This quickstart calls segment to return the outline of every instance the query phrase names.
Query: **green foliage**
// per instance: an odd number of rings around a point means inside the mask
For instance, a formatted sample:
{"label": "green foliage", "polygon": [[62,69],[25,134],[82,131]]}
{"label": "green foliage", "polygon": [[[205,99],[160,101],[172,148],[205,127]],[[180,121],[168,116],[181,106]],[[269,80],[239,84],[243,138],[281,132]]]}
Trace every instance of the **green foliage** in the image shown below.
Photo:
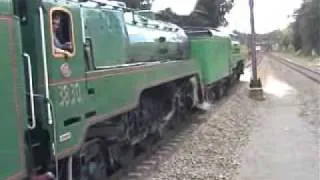
{"label": "green foliage", "polygon": [[[204,26],[213,27],[224,26],[228,24],[225,18],[226,13],[230,11],[233,5],[233,0],[199,0],[194,12],[187,16],[179,16],[173,12],[168,8],[159,13],[156,17],[159,19],[172,22],[182,26]],[[131,8],[147,9],[151,7],[152,0],[120,0],[126,2],[127,6]]]}
{"label": "green foliage", "polygon": [[194,12],[193,12],[188,16],[179,16],[175,14],[170,10],[172,9],[167,9],[158,14],[157,18],[164,20],[170,21],[179,25],[184,26],[205,26],[212,27],[225,26],[228,24],[226,19],[225,18],[226,13],[228,13],[231,9],[233,5],[233,0],[199,0]]}
{"label": "green foliage", "polygon": [[149,10],[151,8],[152,2],[155,0],[117,0],[120,1],[125,2],[127,6],[127,7],[135,9]]}
{"label": "green foliage", "polygon": [[280,32],[280,43],[279,43],[281,48],[285,50],[288,50],[290,44],[291,46],[292,42],[292,36],[293,32],[292,25],[288,26],[287,28]]}
{"label": "green foliage", "polygon": [[293,48],[293,25],[289,25],[288,27],[282,30],[276,30],[271,32],[264,35],[267,40],[268,38],[269,43],[275,45],[276,43],[279,47],[281,49],[285,51],[292,50]]}
{"label": "green foliage", "polygon": [[281,31],[279,30],[274,31],[268,34],[269,36],[269,40],[274,44],[278,44],[282,50],[296,51],[297,54],[302,55],[313,55],[320,54],[320,0],[309,0],[302,3],[301,7],[294,12],[295,21],[292,23],[285,29]]}
{"label": "green foliage", "polygon": [[305,55],[309,55],[317,53],[318,55],[320,52],[320,0],[311,0],[309,1],[305,1],[298,10],[296,10],[295,14],[296,18],[294,23],[293,26],[293,32],[292,37],[294,46],[296,51],[302,50],[301,51],[301,53]]}
{"label": "green foliage", "polygon": [[127,6],[128,7],[136,9],[141,7],[140,6],[141,0],[118,0],[124,2],[125,2]]}

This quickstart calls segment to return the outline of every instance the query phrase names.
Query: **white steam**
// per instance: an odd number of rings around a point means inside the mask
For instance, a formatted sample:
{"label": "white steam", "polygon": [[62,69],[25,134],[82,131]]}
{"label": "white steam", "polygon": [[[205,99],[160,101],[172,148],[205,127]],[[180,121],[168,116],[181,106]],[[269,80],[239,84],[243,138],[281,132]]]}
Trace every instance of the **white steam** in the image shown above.
{"label": "white steam", "polygon": [[198,0],[154,0],[152,5],[151,9],[153,12],[157,12],[163,10],[167,8],[169,8],[175,13],[182,16],[187,16],[191,14],[194,10],[197,4]]}

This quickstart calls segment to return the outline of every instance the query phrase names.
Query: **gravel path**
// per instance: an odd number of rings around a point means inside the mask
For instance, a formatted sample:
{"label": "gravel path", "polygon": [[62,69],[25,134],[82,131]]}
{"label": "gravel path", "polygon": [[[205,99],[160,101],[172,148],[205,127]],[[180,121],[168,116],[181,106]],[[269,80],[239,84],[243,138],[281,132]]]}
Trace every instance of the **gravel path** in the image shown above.
{"label": "gravel path", "polygon": [[219,107],[219,109],[211,113],[211,116],[194,131],[189,134],[185,134],[177,149],[168,160],[159,164],[157,169],[152,172],[150,177],[144,178],[147,180],[165,180],[200,179],[231,179],[235,174],[239,166],[239,156],[241,148],[247,143],[249,135],[257,117],[254,117],[252,113],[252,108],[257,106],[257,102],[248,99],[247,90],[247,85],[241,87],[235,94],[231,95],[225,103]]}
{"label": "gravel path", "polygon": [[320,100],[320,86],[281,64],[268,58],[265,58],[262,71],[259,72],[262,78],[267,100],[255,109],[255,114],[260,117],[257,121],[260,126],[256,126],[253,132],[250,136],[250,141],[243,152],[241,160],[241,166],[239,170],[239,175],[233,179],[242,180],[291,180],[300,179],[319,180],[319,157],[320,153],[319,144],[319,126],[320,110],[319,106]]}
{"label": "gravel path", "polygon": [[[209,118],[194,130],[184,134],[179,140],[179,144],[170,156],[149,172],[149,176],[143,179],[148,180],[181,180],[185,179],[206,180],[279,180],[293,180],[298,179],[319,180],[320,164],[320,89],[318,85],[290,69],[266,57],[260,64],[259,75],[263,82],[266,98],[264,102],[255,102],[248,98],[247,84],[243,86],[223,104],[211,114]],[[250,78],[245,75],[241,78],[247,82]]]}

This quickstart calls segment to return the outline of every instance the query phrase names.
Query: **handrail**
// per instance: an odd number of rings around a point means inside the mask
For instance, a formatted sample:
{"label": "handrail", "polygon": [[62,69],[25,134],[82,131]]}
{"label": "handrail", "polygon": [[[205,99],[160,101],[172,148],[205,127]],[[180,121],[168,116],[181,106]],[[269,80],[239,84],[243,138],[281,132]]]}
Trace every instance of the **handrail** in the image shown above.
{"label": "handrail", "polygon": [[39,15],[40,25],[40,29],[41,35],[40,33],[41,41],[42,54],[43,62],[44,78],[45,94],[45,98],[47,102],[47,107],[48,123],[49,125],[53,125],[53,143],[51,143],[53,154],[55,157],[55,163],[56,177],[59,177],[59,170],[58,163],[58,159],[56,155],[57,151],[56,146],[57,142],[56,131],[56,124],[53,124],[53,118],[52,114],[55,112],[51,109],[54,108],[52,103],[50,99],[49,85],[48,81],[48,69],[47,56],[46,52],[47,52],[46,46],[45,31],[45,26],[44,11],[43,7],[39,7]]}
{"label": "handrail", "polygon": [[[48,78],[47,56],[46,51],[47,53],[45,38],[45,24],[43,8],[41,7],[39,7],[40,17],[40,21],[41,41],[42,53],[43,63],[44,79],[45,93],[45,97],[46,99],[50,99],[50,96]],[[47,104],[48,122],[49,125],[51,125],[53,124],[51,111],[50,110],[50,104]]]}
{"label": "handrail", "polygon": [[31,109],[31,120],[32,118],[31,124],[28,124],[28,128],[32,130],[36,128],[36,124],[35,111],[34,97],[33,80],[32,72],[31,61],[30,55],[27,53],[23,53],[23,56],[26,58],[27,62],[28,72],[29,88],[30,103]]}

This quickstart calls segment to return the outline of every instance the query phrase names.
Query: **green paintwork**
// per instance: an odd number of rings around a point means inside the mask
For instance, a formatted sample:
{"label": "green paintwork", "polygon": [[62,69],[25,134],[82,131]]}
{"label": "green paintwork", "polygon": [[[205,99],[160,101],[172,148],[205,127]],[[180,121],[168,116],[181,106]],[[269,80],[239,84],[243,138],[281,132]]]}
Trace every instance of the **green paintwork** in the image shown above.
{"label": "green paintwork", "polygon": [[[59,6],[67,9],[73,14],[76,55],[66,60],[54,58],[51,54],[52,49],[51,44],[51,37],[49,29],[49,17],[45,14],[45,25],[48,65],[50,88],[50,99],[52,100],[54,109],[54,125],[51,130],[55,128],[57,140],[56,149],[57,155],[76,145],[81,145],[85,135],[84,131],[88,123],[89,119],[84,117],[86,113],[95,112],[97,116],[114,114],[122,108],[134,108],[139,98],[140,93],[145,89],[154,85],[197,73],[198,69],[197,63],[193,60],[147,65],[143,65],[129,72],[129,68],[121,68],[101,69],[86,71],[83,43],[80,6],[76,3],[59,3]],[[121,20],[120,11],[108,10],[96,10],[89,8],[81,7],[85,18],[84,25],[87,29],[84,31],[86,36],[92,38],[93,44],[93,54],[96,65],[104,66],[117,65],[123,64],[126,56],[126,50],[125,39],[121,25]],[[72,72],[70,78],[63,78],[59,69],[63,63],[68,63]],[[47,11],[58,5],[51,2],[47,2],[43,4]],[[64,124],[70,120],[76,120],[68,126]],[[89,91],[94,89],[95,94],[89,94]],[[103,24],[105,20],[110,20],[108,24]],[[99,25],[104,27],[100,29],[96,29]],[[111,35],[111,31],[117,33]]]}
{"label": "green paintwork", "polygon": [[139,14],[143,12],[137,12],[133,17],[132,12],[128,12],[124,15],[130,43],[128,50],[128,55],[131,62],[139,62],[176,59],[188,59],[186,51],[188,51],[186,44],[187,44],[187,36],[183,33],[181,28],[173,24],[168,23],[150,18]]}
{"label": "green paintwork", "polygon": [[12,0],[0,0],[0,14],[3,15],[11,15],[13,10],[13,7]]}
{"label": "green paintwork", "polygon": [[240,45],[236,44],[232,46],[232,53],[231,64],[232,68],[236,68],[238,63],[242,61],[242,64],[245,58],[241,55],[240,50]]}
{"label": "green paintwork", "polygon": [[[229,64],[231,60],[231,48],[229,39],[220,37],[206,38],[195,38],[191,40],[193,58],[186,58],[182,61],[174,61],[174,57],[170,59],[166,58],[177,53],[177,45],[173,43],[143,43],[130,46],[122,12],[117,10],[97,9],[82,7],[77,2],[53,0],[31,1],[26,3],[26,22],[20,23],[18,19],[12,18],[13,7],[11,1],[0,0],[0,15],[11,15],[7,17],[11,20],[13,27],[8,29],[11,25],[5,20],[0,18],[0,39],[1,45],[0,52],[3,58],[0,62],[1,72],[0,83],[5,84],[7,88],[0,88],[0,94],[4,97],[0,104],[5,115],[1,115],[3,123],[1,127],[0,140],[1,145],[0,154],[1,159],[0,166],[0,179],[4,179],[18,172],[25,170],[24,166],[30,167],[28,163],[24,164],[24,159],[28,157],[22,150],[24,143],[18,143],[19,137],[23,142],[26,129],[27,116],[31,113],[26,113],[29,103],[25,96],[26,88],[23,80],[26,76],[23,71],[25,67],[21,56],[24,51],[30,54],[33,73],[33,82],[38,99],[35,103],[36,108],[37,130],[35,134],[40,136],[38,132],[49,134],[49,139],[43,139],[32,134],[28,138],[33,139],[34,143],[41,142],[40,146],[47,152],[33,155],[34,159],[41,163],[42,158],[50,161],[51,155],[72,155],[74,147],[79,147],[84,140],[86,127],[99,117],[105,117],[104,120],[136,107],[142,92],[149,88],[184,77],[194,75],[199,76],[205,84],[211,84],[229,75],[232,68]],[[52,44],[48,12],[54,7],[61,7],[72,13],[75,55],[66,59],[62,58],[55,58],[52,54]],[[134,57],[138,61],[144,61],[144,57],[158,56],[161,48],[167,48],[168,52],[164,54],[163,62],[134,65],[127,67],[110,67],[131,62],[129,57]],[[88,69],[85,63],[84,40],[91,37],[94,63],[99,69]],[[44,58],[47,62],[50,99],[53,124],[49,124],[48,110],[43,97],[46,92],[45,83],[46,75],[44,71]],[[46,51],[42,52],[41,30],[39,5],[44,8],[44,42]],[[69,77],[63,77],[60,69],[63,64],[68,64],[72,72]],[[28,153],[32,151],[31,145],[27,144]],[[48,141],[49,147],[43,146],[43,141]],[[17,63],[10,62],[10,58],[15,58]],[[237,62],[235,53],[232,62]],[[16,64],[16,70],[12,69],[12,64]],[[20,113],[15,113],[18,105]],[[56,154],[50,150],[53,146]],[[16,91],[12,88],[16,85]],[[13,72],[18,73],[13,76]],[[9,45],[14,51],[10,50]]]}
{"label": "green paintwork", "polygon": [[121,64],[126,63],[127,57],[126,51],[126,47],[128,40],[124,25],[123,14],[121,11],[111,10],[107,10],[102,11],[98,9],[92,8],[83,8],[83,14],[86,28],[85,31],[86,36],[92,39],[93,52],[96,66],[109,66]]}
{"label": "green paintwork", "polygon": [[[87,72],[88,76],[91,80],[86,81],[82,80],[76,81],[72,83],[68,82],[63,82],[56,84],[52,84],[52,98],[54,102],[56,115],[57,131],[57,136],[59,137],[63,134],[70,132],[73,138],[67,141],[58,144],[58,154],[66,149],[81,143],[84,134],[83,130],[85,125],[89,120],[84,118],[85,113],[96,111],[98,116],[103,115],[113,114],[124,108],[132,108],[137,104],[141,92],[145,89],[161,83],[194,74],[198,71],[196,62],[192,60],[187,61],[183,61],[164,63],[149,66],[143,66],[131,72],[125,72],[128,71],[124,68],[116,74],[109,72],[115,70],[106,70],[102,72]],[[61,103],[64,101],[60,95],[63,88],[68,88],[70,93],[70,98],[68,102],[74,101],[76,103]],[[82,120],[78,122],[66,127],[62,124],[66,119],[78,117]],[[82,95],[76,95],[71,92],[71,84],[78,84]],[[95,89],[95,95],[88,95],[88,88]]]}
{"label": "green paintwork", "polygon": [[242,62],[243,64],[244,58],[241,54],[235,53],[237,54],[232,54],[232,68],[234,68],[238,66],[236,65],[240,62]]}
{"label": "green paintwork", "polygon": [[202,77],[205,84],[211,84],[226,77],[230,74],[230,68],[229,62],[231,58],[231,42],[229,38],[213,36],[209,38],[207,37],[191,37],[191,56],[199,61],[201,68]]}
{"label": "green paintwork", "polygon": [[[157,42],[157,40],[153,41],[155,42],[144,42],[131,44],[131,45],[128,50],[129,57],[131,62],[142,62],[160,60],[168,59],[168,57],[177,57],[177,48],[178,48],[176,43],[168,42],[161,44]],[[166,53],[160,53],[160,48],[164,48],[168,50]]]}
{"label": "green paintwork", "polygon": [[72,75],[68,78],[75,78],[84,77],[84,69],[85,69],[82,36],[80,9],[79,5],[76,3],[67,2],[69,3],[59,3],[59,6],[55,3],[44,3],[44,7],[48,12],[52,7],[62,7],[71,12],[74,25],[73,29],[75,41],[75,52],[76,52],[74,56],[67,59],[61,58],[55,58],[52,54],[52,50],[51,37],[49,19],[48,13],[45,13],[44,19],[45,23],[45,32],[46,46],[47,52],[46,52],[48,64],[48,71],[50,78],[48,79],[54,80],[61,79],[62,77],[60,70],[61,65],[64,63],[68,63],[72,68]]}
{"label": "green paintwork", "polygon": [[1,86],[0,91],[1,97],[0,105],[1,109],[0,144],[0,155],[1,159],[0,164],[0,179],[5,179],[10,176],[17,175],[17,173],[25,171],[24,166],[25,166],[24,161],[25,159],[23,139],[24,141],[23,133],[26,126],[27,119],[25,105],[25,87],[24,83],[22,51],[21,46],[20,30],[18,20],[12,17],[6,17],[0,16],[0,41],[1,45],[0,52],[1,56],[0,65],[1,69],[0,82]]}

